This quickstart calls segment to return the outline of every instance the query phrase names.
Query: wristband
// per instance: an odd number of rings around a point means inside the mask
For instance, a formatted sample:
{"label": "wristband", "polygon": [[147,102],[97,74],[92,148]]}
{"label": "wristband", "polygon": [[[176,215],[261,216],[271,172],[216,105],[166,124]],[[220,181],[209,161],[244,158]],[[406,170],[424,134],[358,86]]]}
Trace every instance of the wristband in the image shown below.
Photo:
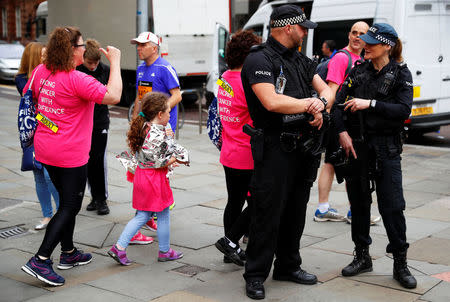
{"label": "wristband", "polygon": [[323,102],[324,106],[324,108],[325,110],[328,104],[328,102],[325,97],[322,96],[318,98]]}

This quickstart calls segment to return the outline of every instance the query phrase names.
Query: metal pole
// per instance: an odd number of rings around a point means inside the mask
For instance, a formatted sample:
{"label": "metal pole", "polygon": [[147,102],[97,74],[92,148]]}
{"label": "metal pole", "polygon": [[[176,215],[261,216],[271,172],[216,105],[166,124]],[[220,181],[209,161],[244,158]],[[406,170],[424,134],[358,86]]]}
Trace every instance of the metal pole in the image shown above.
{"label": "metal pole", "polygon": [[[149,20],[148,13],[148,0],[135,0],[137,1],[136,22],[136,36],[138,36],[140,32],[148,31],[149,26],[148,21]],[[140,65],[139,64],[139,59],[137,55],[137,61],[136,59],[137,64],[136,66]]]}

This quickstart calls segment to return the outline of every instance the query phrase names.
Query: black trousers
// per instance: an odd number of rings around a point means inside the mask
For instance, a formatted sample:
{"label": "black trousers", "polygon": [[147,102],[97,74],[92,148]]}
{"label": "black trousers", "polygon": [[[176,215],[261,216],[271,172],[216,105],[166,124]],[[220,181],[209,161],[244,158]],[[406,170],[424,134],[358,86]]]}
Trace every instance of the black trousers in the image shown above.
{"label": "black trousers", "polygon": [[378,143],[382,140],[374,139],[366,143],[355,145],[358,159],[351,162],[356,174],[352,177],[346,177],[347,189],[347,194],[351,205],[352,217],[351,232],[352,230],[352,239],[356,246],[367,246],[373,243],[369,234],[370,228],[370,207],[372,200],[369,184],[368,167],[370,165],[375,166],[376,160],[377,171],[375,175],[375,185],[379,210],[389,239],[389,244],[387,245],[386,252],[391,253],[406,251],[409,246],[406,240],[406,222],[403,212],[405,208],[405,201],[403,196],[401,162],[400,151],[392,152],[392,148]]}
{"label": "black trousers", "polygon": [[248,232],[250,221],[249,210],[249,206],[248,206],[242,211],[245,201],[245,199],[250,206],[251,200],[248,196],[250,182],[253,172],[253,170],[234,169],[229,167],[224,166],[228,197],[227,204],[224,211],[223,221],[224,223],[225,236],[233,242],[237,244],[241,237]]}
{"label": "black trousers", "polygon": [[92,200],[98,201],[102,201],[106,200],[108,196],[107,187],[106,160],[105,155],[107,143],[108,134],[107,129],[93,129],[92,137],[91,148],[89,155],[88,168],[88,182],[91,192]]}
{"label": "black trousers", "polygon": [[[276,259],[273,269],[282,272],[289,272],[297,270],[302,262],[299,251],[300,239],[302,235],[305,223],[305,215],[311,187],[317,175],[317,171],[320,161],[319,157],[308,157],[296,151],[287,153],[280,148],[280,134],[265,137],[262,157],[262,161],[255,161],[254,173],[251,183],[251,193],[253,200],[250,206],[250,212],[251,220],[248,245],[246,251],[247,259],[244,276],[246,280],[257,280],[264,281],[268,276],[272,265],[274,254]],[[259,158],[254,153],[253,158]]]}
{"label": "black trousers", "polygon": [[39,249],[37,254],[44,257],[50,257],[57,244],[61,242],[61,251],[68,251],[74,249],[73,238],[76,216],[81,208],[83,198],[86,185],[87,173],[87,165],[73,168],[64,168],[47,165],[45,165],[51,179],[59,194],[59,207],[56,213],[48,224],[43,241]]}

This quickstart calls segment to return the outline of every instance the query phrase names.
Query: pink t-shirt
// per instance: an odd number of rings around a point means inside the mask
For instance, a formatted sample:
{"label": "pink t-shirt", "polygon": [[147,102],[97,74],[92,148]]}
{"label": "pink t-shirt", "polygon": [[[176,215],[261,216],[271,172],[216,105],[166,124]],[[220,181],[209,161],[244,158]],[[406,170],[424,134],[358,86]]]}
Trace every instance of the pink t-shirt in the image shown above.
{"label": "pink t-shirt", "polygon": [[[348,64],[348,55],[342,52],[338,52],[333,56],[328,65],[327,81],[333,82],[339,85],[341,85],[345,79],[345,72],[347,68]],[[358,55],[354,54],[346,47],[344,48],[350,53],[352,60],[352,69],[355,62],[362,58]]]}
{"label": "pink t-shirt", "polygon": [[237,169],[253,169],[253,161],[250,144],[250,137],[241,130],[245,124],[254,125],[250,117],[241,80],[241,75],[240,71],[227,71],[222,75],[222,79],[226,81],[232,89],[234,96],[232,96],[219,85],[218,96],[218,104],[221,122],[223,127],[222,132],[222,146],[220,156],[220,163],[227,167]]}
{"label": "pink t-shirt", "polygon": [[[32,87],[34,100],[39,95],[37,111],[57,125],[58,129],[56,133],[39,121],[34,138],[34,144],[36,159],[41,162],[49,165],[67,168],[82,166],[88,162],[93,125],[93,112],[95,103],[101,104],[107,90],[105,86],[87,74],[75,70],[68,72],[57,72],[51,76],[49,71],[42,63],[33,71],[36,73]],[[24,89],[24,94],[29,87],[30,79]]]}

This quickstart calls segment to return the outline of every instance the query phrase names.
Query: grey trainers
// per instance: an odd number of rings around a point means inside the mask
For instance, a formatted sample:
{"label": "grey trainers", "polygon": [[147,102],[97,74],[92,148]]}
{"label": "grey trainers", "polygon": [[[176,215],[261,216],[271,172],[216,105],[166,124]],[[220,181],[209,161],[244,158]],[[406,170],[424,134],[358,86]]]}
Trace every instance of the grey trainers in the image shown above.
{"label": "grey trainers", "polygon": [[381,216],[379,216],[371,215],[370,220],[370,225],[375,225],[379,222],[381,221]]}
{"label": "grey trainers", "polygon": [[333,209],[334,208],[329,208],[327,212],[323,213],[322,213],[317,209],[313,218],[316,222],[334,221],[338,222],[343,221],[345,221],[345,216],[338,213],[337,210]]}

